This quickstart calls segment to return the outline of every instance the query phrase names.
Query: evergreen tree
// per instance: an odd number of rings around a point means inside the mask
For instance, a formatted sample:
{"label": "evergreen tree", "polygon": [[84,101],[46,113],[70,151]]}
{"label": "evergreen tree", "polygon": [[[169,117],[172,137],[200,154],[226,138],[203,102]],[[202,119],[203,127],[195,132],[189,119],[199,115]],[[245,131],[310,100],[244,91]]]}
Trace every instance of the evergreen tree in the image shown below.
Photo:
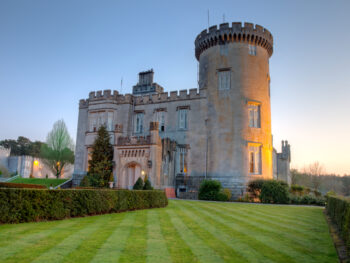
{"label": "evergreen tree", "polygon": [[153,186],[152,188],[151,183],[148,178],[149,177],[146,177],[144,183],[143,190],[153,190]]}
{"label": "evergreen tree", "polygon": [[98,187],[108,187],[108,183],[110,178],[110,176],[113,171],[113,148],[110,142],[110,137],[108,132],[105,126],[101,126],[98,131],[98,134],[93,145],[92,150],[92,157],[89,161],[89,168],[88,175],[91,186]]}
{"label": "evergreen tree", "polygon": [[133,187],[134,190],[142,190],[144,186],[144,183],[141,177],[139,177],[137,181],[135,183]]}

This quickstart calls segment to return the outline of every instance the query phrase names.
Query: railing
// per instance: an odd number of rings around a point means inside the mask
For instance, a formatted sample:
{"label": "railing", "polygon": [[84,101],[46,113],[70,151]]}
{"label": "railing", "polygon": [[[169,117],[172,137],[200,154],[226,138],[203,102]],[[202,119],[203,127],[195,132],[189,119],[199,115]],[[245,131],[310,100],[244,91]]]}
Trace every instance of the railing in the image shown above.
{"label": "railing", "polygon": [[20,175],[17,175],[13,176],[9,178],[1,178],[0,176],[0,182],[9,182],[19,177],[20,177]]}
{"label": "railing", "polygon": [[72,182],[73,178],[70,178],[70,179],[59,185],[53,188],[56,189],[64,189],[71,188],[72,186]]}

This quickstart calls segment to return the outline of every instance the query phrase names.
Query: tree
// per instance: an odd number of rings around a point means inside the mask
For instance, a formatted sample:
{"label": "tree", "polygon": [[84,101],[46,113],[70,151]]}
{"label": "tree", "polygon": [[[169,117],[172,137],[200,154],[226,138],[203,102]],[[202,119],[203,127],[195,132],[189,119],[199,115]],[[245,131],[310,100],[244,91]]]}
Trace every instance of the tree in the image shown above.
{"label": "tree", "polygon": [[41,156],[44,160],[44,161],[52,170],[56,175],[58,179],[61,175],[62,171],[66,165],[70,163],[73,164],[74,162],[74,156],[73,147],[74,149],[73,141],[69,134],[66,126],[63,120],[59,120],[53,124],[53,129],[47,134],[46,144],[42,144],[41,149]]}
{"label": "tree", "polygon": [[144,183],[143,190],[153,190],[153,186],[152,188],[151,183],[147,176],[146,177]]}
{"label": "tree", "polygon": [[308,173],[312,176],[311,179],[312,187],[316,190],[318,191],[320,187],[321,181],[321,180],[320,176],[324,173],[324,169],[322,165],[317,161],[317,162],[310,164],[308,168],[304,169],[306,170],[306,173]]}
{"label": "tree", "polygon": [[144,186],[144,183],[141,177],[139,177],[137,181],[135,183],[133,187],[133,190],[142,190]]}
{"label": "tree", "polygon": [[113,171],[113,148],[110,142],[110,137],[108,132],[105,126],[101,126],[98,131],[98,133],[92,148],[91,160],[89,160],[89,165],[88,176],[91,186],[98,187],[108,187],[108,184],[110,176]]}
{"label": "tree", "polygon": [[41,146],[43,143],[39,141],[31,142],[28,138],[21,136],[19,136],[17,140],[5,139],[7,140],[0,141],[0,146],[4,146],[6,148],[10,148],[11,150],[11,155],[14,156],[20,156],[25,155],[30,156],[39,157],[40,155]]}

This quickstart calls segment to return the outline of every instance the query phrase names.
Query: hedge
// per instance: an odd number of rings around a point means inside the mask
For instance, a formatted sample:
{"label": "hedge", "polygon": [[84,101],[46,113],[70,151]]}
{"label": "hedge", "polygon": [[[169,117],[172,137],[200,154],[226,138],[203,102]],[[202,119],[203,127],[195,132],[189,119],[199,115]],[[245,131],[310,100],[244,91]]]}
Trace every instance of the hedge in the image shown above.
{"label": "hedge", "polygon": [[349,254],[350,248],[350,199],[348,198],[332,195],[328,196],[327,197],[326,210],[328,215],[330,216],[332,220],[337,226],[345,242],[348,249],[347,250],[348,256],[350,256],[350,252]]}
{"label": "hedge", "polygon": [[14,183],[0,182],[0,188],[29,188],[42,189],[46,189],[48,188],[44,185],[32,184],[18,183]]}
{"label": "hedge", "polygon": [[159,190],[144,191],[114,190],[94,190],[90,189],[78,190],[52,190],[30,189],[18,189],[2,188],[0,191],[0,223],[16,223],[37,221],[50,220],[56,220],[73,217],[111,213],[150,208],[164,207],[168,204],[168,200],[164,192]]}

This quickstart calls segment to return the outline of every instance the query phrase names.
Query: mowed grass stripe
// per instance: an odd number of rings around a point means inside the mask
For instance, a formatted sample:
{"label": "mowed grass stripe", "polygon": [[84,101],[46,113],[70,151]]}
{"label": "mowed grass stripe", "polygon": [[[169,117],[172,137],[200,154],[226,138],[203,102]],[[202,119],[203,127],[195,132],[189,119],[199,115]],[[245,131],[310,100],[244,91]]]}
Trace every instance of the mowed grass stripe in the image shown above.
{"label": "mowed grass stripe", "polygon": [[89,262],[117,262],[125,246],[127,240],[133,227],[135,220],[136,212],[129,212],[116,215],[123,215],[122,221],[118,224],[111,230],[112,234],[104,243],[98,250],[96,256]]}
{"label": "mowed grass stripe", "polygon": [[132,227],[131,232],[127,240],[125,247],[120,256],[119,262],[146,262],[147,235],[147,218],[148,210],[141,210],[136,212],[135,213],[136,219]]}
{"label": "mowed grass stripe", "polygon": [[286,238],[282,239],[278,232],[272,232],[264,230],[265,226],[258,223],[254,224],[254,221],[248,219],[246,222],[240,218],[236,216],[226,213],[210,205],[205,206],[205,202],[198,205],[204,209],[205,209],[204,213],[214,218],[216,218],[224,224],[233,229],[237,231],[244,231],[246,234],[254,236],[255,239],[261,242],[266,244],[271,247],[278,248],[278,250],[283,251],[284,255],[293,259],[297,259],[302,262],[329,262],[325,261],[324,257],[329,255],[328,251],[324,254],[320,254],[316,251],[309,248],[303,247],[293,242],[293,239]]}
{"label": "mowed grass stripe", "polygon": [[64,230],[67,227],[71,227],[78,223],[78,221],[60,221],[57,225],[53,226],[50,224],[44,225],[44,227],[29,234],[14,241],[10,244],[6,246],[0,247],[0,262],[4,262],[4,260],[15,255],[19,254],[28,247],[32,247],[34,243],[35,244],[41,240],[46,238],[46,237]]}
{"label": "mowed grass stripe", "polygon": [[185,208],[181,205],[182,206],[176,206],[175,210],[177,214],[182,220],[193,232],[197,236],[202,239],[205,244],[211,248],[227,262],[231,262],[233,257],[236,263],[245,262],[250,262],[236,251],[233,247],[229,245],[231,242],[225,242],[224,237],[215,231],[210,232],[207,228],[205,224],[203,225],[201,220],[191,213]]}
{"label": "mowed grass stripe", "polygon": [[98,229],[94,232],[90,234],[90,236],[86,238],[81,242],[77,248],[64,257],[63,262],[89,262],[95,257],[97,253],[100,248],[113,233],[113,232],[124,218],[127,213],[123,213],[119,214],[111,214],[100,216],[104,219],[104,224]]}
{"label": "mowed grass stripe", "polygon": [[[196,211],[194,211],[191,207],[187,207],[181,204],[181,209],[191,218],[195,221],[210,233],[220,238],[226,245],[230,247],[234,250],[236,254],[238,254],[248,262],[262,262],[267,263],[276,262],[266,257],[265,257],[263,253],[259,252],[259,249],[256,249],[256,243],[249,241],[251,240],[244,240],[240,235],[236,233],[226,232],[225,229],[222,230],[217,226],[221,224],[213,220],[202,215]],[[266,252],[266,250],[261,252]],[[234,256],[234,257],[236,261],[236,257]]]}
{"label": "mowed grass stripe", "polygon": [[[232,211],[222,206],[214,206],[210,204],[205,207],[211,208],[235,220],[238,224],[243,225],[248,228],[252,228],[257,230],[259,232],[263,232],[267,235],[271,236],[274,240],[279,237],[282,238],[288,247],[292,247],[293,249],[301,252],[302,254],[309,253],[312,251],[324,253],[324,247],[315,247],[310,240],[317,240],[319,233],[311,234],[304,234],[296,229],[291,230],[285,227],[284,225],[280,226],[277,224],[264,220],[260,217],[255,217],[248,214],[244,214],[244,212],[238,213]],[[304,232],[313,232],[309,229]],[[226,211],[230,213],[226,213]]]}
{"label": "mowed grass stripe", "polygon": [[[19,253],[5,260],[4,262],[25,262],[23,261],[31,262],[37,258],[51,249],[55,247],[59,244],[65,239],[70,236],[74,233],[82,228],[84,228],[91,223],[96,221],[99,217],[90,217],[82,220],[76,224],[51,234],[24,249]],[[73,220],[76,222],[78,220]]]}
{"label": "mowed grass stripe", "polygon": [[72,232],[72,234],[63,240],[63,241],[41,255],[32,262],[36,263],[45,262],[55,263],[58,262],[62,262],[62,261],[66,255],[73,251],[82,243],[84,239],[88,238],[90,235],[96,231],[105,223],[106,219],[103,217],[96,216],[96,217],[89,221],[84,225],[80,225],[79,228]]}
{"label": "mowed grass stripe", "polygon": [[272,219],[266,219],[264,215],[258,215],[253,212],[249,213],[243,210],[230,209],[230,208],[218,205],[220,206],[216,206],[223,210],[228,212],[230,215],[245,221],[248,222],[252,222],[254,226],[259,225],[261,229],[265,230],[269,232],[276,233],[286,238],[290,238],[293,237],[294,242],[296,242],[301,246],[307,246],[311,245],[313,247],[308,240],[311,239],[316,239],[322,240],[322,236],[318,233],[312,230],[318,229],[323,226],[318,227],[311,225],[307,227],[301,228],[296,227],[291,224],[280,223],[279,219],[270,220]]}
{"label": "mowed grass stripe", "polygon": [[167,247],[173,263],[177,263],[188,262],[200,262],[193,253],[189,246],[185,242],[181,237],[173,225],[168,214],[166,212],[167,209],[173,209],[174,205],[173,201],[170,201],[168,207],[159,211],[159,218],[162,234],[164,238]]}
{"label": "mowed grass stripe", "polygon": [[222,258],[218,255],[209,247],[198,237],[193,233],[189,227],[184,224],[174,211],[169,209],[167,212],[169,215],[174,226],[179,234],[199,260],[201,262],[224,262]]}
{"label": "mowed grass stripe", "polygon": [[208,230],[214,234],[218,234],[223,240],[233,248],[240,254],[250,262],[296,262],[292,259],[287,257],[279,251],[272,248],[257,240],[253,237],[248,235],[243,232],[234,230],[230,228],[221,222],[207,215],[203,212],[201,208],[194,208],[188,204],[181,204],[184,205],[189,213]]}
{"label": "mowed grass stripe", "polygon": [[147,223],[148,221],[147,230],[147,262],[153,263],[154,262],[162,262],[167,263],[171,262],[171,258],[169,253],[163,236],[161,230],[159,218],[158,213],[160,209],[153,209],[148,212],[148,216]]}
{"label": "mowed grass stripe", "polygon": [[200,217],[201,217],[212,224],[217,228],[228,234],[231,238],[238,239],[239,241],[255,250],[265,258],[275,262],[298,262],[291,257],[287,255],[279,249],[272,246],[264,241],[257,239],[255,233],[252,235],[243,229],[237,226],[232,227],[230,223],[225,220],[211,211],[210,212],[204,207],[194,205],[190,202],[183,205],[189,205],[189,209],[193,210]]}

